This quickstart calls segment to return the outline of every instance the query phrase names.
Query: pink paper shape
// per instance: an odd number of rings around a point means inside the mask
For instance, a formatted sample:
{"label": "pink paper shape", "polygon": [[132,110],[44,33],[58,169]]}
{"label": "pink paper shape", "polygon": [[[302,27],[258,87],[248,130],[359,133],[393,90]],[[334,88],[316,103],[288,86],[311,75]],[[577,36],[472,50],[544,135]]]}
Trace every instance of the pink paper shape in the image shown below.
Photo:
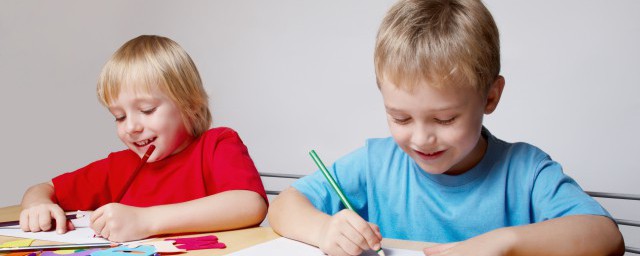
{"label": "pink paper shape", "polygon": [[219,242],[217,237],[213,235],[196,237],[182,238],[178,238],[164,239],[167,240],[171,240],[175,241],[176,247],[182,249],[191,250],[214,249],[222,249],[227,248],[225,244]]}

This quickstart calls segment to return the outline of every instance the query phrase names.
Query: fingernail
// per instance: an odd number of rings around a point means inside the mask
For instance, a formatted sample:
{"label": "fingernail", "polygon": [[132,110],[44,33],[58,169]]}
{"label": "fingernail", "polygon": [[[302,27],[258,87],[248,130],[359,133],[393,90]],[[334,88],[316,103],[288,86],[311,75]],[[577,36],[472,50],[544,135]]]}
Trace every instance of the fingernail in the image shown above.
{"label": "fingernail", "polygon": [[378,244],[375,244],[373,248],[371,249],[376,250],[377,250],[381,248],[381,247],[380,243],[376,243]]}
{"label": "fingernail", "polygon": [[58,229],[57,232],[58,234],[62,234],[63,233],[61,229]]}

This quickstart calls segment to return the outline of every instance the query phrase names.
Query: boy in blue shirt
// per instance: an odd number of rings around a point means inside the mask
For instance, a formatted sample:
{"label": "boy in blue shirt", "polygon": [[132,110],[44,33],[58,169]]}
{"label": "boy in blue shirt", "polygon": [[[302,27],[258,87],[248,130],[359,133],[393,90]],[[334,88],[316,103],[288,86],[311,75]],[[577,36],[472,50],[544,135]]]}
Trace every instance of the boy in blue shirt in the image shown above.
{"label": "boy in blue shirt", "polygon": [[338,197],[320,172],[302,178],[280,194],[271,205],[268,221],[277,233],[318,247],[329,255],[357,255],[366,250],[380,248],[381,237],[442,243],[423,251],[428,255],[622,255],[624,248],[622,236],[607,212],[583,191],[573,179],[563,174],[561,166],[540,149],[525,143],[507,143],[493,136],[482,124],[484,115],[492,113],[497,107],[506,80],[499,74],[500,62],[498,29],[490,13],[480,0],[401,0],[390,9],[380,27],[374,57],[377,80],[383,98],[392,138],[370,139],[365,146],[336,161],[329,169],[357,211],[345,210]]}

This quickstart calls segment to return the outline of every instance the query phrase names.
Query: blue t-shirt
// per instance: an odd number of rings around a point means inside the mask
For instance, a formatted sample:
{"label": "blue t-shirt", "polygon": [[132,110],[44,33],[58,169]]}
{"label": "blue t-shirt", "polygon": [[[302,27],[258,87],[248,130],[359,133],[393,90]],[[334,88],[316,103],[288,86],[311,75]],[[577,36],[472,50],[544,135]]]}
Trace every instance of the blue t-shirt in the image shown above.
{"label": "blue t-shirt", "polygon": [[[355,210],[366,220],[380,226],[383,237],[388,238],[435,242],[440,243],[462,241],[498,228],[529,224],[564,216],[582,214],[610,216],[608,212],[582,190],[574,180],[563,173],[561,166],[540,149],[525,143],[507,143],[493,136],[484,128],[483,133],[488,142],[486,153],[477,165],[461,175],[431,174],[425,172],[390,138],[368,140],[365,146],[341,158],[328,168],[345,193]],[[316,172],[295,182],[292,186],[306,196],[317,209],[331,215],[345,208],[320,171]]]}

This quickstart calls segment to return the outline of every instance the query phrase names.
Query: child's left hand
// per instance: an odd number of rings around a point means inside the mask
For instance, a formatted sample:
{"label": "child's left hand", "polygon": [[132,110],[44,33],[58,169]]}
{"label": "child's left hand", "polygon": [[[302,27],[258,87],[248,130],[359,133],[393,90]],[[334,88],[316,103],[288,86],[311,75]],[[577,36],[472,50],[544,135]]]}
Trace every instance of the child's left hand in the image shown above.
{"label": "child's left hand", "polygon": [[91,228],[95,231],[96,235],[99,235],[113,242],[122,242],[136,240],[145,238],[151,235],[146,220],[149,219],[143,217],[144,208],[129,206],[117,203],[109,203],[97,209],[91,214],[90,223]]}
{"label": "child's left hand", "polygon": [[498,229],[469,239],[464,241],[444,244],[434,246],[423,249],[423,252],[428,256],[438,256],[442,255],[453,256],[495,256],[508,255],[509,249],[512,243],[508,241],[512,241],[507,232],[502,232],[503,230]]}

